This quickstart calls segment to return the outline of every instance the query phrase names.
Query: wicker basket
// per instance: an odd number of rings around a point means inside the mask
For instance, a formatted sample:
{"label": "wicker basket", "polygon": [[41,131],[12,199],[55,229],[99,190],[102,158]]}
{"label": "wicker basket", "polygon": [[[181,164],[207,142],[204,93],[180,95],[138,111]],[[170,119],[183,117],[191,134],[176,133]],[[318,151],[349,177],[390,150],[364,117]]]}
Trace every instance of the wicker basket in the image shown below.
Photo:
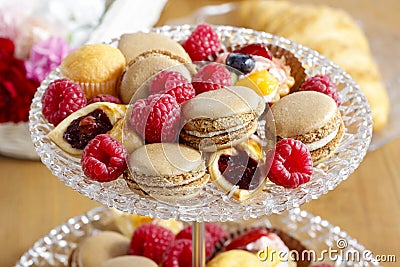
{"label": "wicker basket", "polygon": [[32,143],[28,125],[28,122],[15,123],[9,122],[7,123],[0,123],[0,154],[7,156],[16,158],[20,159],[39,160],[39,156],[36,152]]}

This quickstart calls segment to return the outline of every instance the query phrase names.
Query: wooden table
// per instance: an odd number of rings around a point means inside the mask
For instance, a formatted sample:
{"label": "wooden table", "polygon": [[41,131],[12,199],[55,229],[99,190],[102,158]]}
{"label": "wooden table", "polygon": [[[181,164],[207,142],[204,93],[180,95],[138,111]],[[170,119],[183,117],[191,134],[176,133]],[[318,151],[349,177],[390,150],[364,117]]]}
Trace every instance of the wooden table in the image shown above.
{"label": "wooden table", "polygon": [[[400,138],[387,144],[375,151],[369,152],[359,168],[344,182],[333,191],[316,201],[303,205],[302,208],[329,221],[354,237],[361,243],[376,254],[395,254],[400,262],[400,146]],[[83,196],[58,181],[43,164],[39,162],[18,160],[0,156],[0,266],[12,266],[26,250],[32,246],[35,241],[45,235],[54,227],[65,222],[70,217],[79,215],[100,204]],[[181,6],[182,12],[188,6]],[[394,263],[386,266],[399,266]]]}

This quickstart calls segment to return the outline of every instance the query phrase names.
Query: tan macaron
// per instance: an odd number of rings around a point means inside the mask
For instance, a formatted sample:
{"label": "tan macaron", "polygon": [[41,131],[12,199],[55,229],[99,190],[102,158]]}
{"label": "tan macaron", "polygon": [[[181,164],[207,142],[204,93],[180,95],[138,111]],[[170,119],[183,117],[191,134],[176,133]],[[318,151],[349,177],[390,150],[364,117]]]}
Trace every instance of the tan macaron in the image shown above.
{"label": "tan macaron", "polygon": [[206,92],[198,95],[185,103],[182,107],[182,112],[185,124],[180,134],[180,142],[187,145],[203,151],[210,152],[239,144],[256,131],[258,118],[263,112],[265,108],[265,103],[262,97],[258,96],[254,91],[249,88],[241,86],[232,86],[230,87]]}
{"label": "tan macaron", "polygon": [[129,238],[126,237],[116,232],[110,231],[103,231],[95,235],[85,238],[78,246],[74,251],[71,257],[71,267],[98,267],[102,263],[108,260],[119,256],[128,255],[130,242]]}
{"label": "tan macaron", "polygon": [[275,122],[276,132],[277,139],[292,138],[301,141],[307,146],[311,153],[314,164],[330,156],[337,148],[345,132],[345,127],[340,113],[334,100],[330,97],[321,93],[313,91],[301,91],[289,95],[283,98],[271,107]]}
{"label": "tan macaron", "polygon": [[137,184],[144,191],[157,199],[169,201],[187,199],[200,193],[202,189],[209,180],[209,176],[206,172],[205,162],[200,153],[196,150],[186,146],[174,143],[156,143],[143,146],[134,151],[129,157],[128,162],[131,173],[131,177],[125,177],[129,187],[137,191]]}
{"label": "tan macaron", "polygon": [[[159,50],[149,50],[137,56],[132,60],[130,62],[121,76],[118,87],[119,87],[119,96],[123,103],[128,104],[131,100],[132,97],[141,86],[154,75],[163,70],[172,68],[172,67],[190,63],[187,59],[181,57],[166,50]],[[182,72],[186,71],[188,74],[184,75],[188,77],[190,72],[183,66]]]}
{"label": "tan macaron", "polygon": [[99,265],[98,267],[158,267],[158,265],[152,260],[148,258],[141,256],[132,256],[128,255],[130,256],[121,256],[114,258],[108,260]]}
{"label": "tan macaron", "polygon": [[181,45],[177,42],[166,36],[160,34],[149,32],[151,33],[137,32],[135,33],[129,33],[121,35],[120,39],[118,43],[118,47],[122,53],[125,57],[127,63],[131,62],[134,59],[141,54],[148,51],[155,50],[164,50],[176,55],[184,59],[188,62],[192,61],[189,56]]}

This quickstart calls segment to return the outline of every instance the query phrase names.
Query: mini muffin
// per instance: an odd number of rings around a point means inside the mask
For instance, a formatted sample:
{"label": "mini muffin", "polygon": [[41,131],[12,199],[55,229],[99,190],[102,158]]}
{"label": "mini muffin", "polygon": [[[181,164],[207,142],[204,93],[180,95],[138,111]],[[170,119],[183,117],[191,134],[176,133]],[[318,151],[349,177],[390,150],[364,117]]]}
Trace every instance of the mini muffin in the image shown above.
{"label": "mini muffin", "polygon": [[70,258],[70,267],[98,267],[102,263],[108,260],[119,256],[128,255],[130,242],[130,239],[116,232],[110,231],[104,231],[94,235],[86,238],[80,242],[78,246],[74,251]]}
{"label": "mini muffin", "polygon": [[285,138],[290,138],[298,140],[304,143],[310,151],[314,165],[330,156],[337,149],[345,131],[345,127],[340,113],[334,100],[330,97],[321,93],[313,91],[303,91],[290,94],[279,101],[272,106],[271,110],[275,120],[276,134],[278,140]]}
{"label": "mini muffin", "polygon": [[109,94],[117,97],[116,84],[126,64],[125,59],[120,50],[109,45],[103,44],[89,44],[78,48],[69,54],[61,63],[61,72],[63,76],[79,84],[85,93],[86,98],[90,99],[94,96],[100,94]]}
{"label": "mini muffin", "polygon": [[129,33],[121,35],[118,45],[118,47],[124,55],[128,64],[131,61],[141,54],[148,51],[153,50],[163,50],[183,58],[188,62],[192,61],[189,56],[181,45],[177,42],[166,36],[156,33],[151,33],[137,32],[135,33]]}
{"label": "mini muffin", "polygon": [[129,187],[136,191],[138,186],[144,191],[155,198],[167,201],[184,200],[198,195],[209,180],[209,176],[206,172],[205,162],[200,153],[196,150],[186,146],[174,143],[153,143],[141,147],[136,150],[129,156],[128,163],[132,177],[124,177]]}
{"label": "mini muffin", "polygon": [[206,152],[211,152],[239,144],[246,139],[256,131],[258,124],[258,119],[265,109],[265,103],[262,98],[249,88],[240,86],[232,86],[223,88],[202,93],[184,103],[182,107],[182,112],[185,124],[180,134],[180,142],[187,145]]}

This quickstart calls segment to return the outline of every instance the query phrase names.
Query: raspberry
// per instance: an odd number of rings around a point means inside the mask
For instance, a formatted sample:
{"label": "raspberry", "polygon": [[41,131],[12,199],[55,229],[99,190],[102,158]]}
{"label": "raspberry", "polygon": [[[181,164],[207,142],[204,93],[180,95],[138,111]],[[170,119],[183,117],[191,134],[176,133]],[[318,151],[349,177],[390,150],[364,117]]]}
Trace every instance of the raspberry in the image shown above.
{"label": "raspberry", "polygon": [[276,145],[275,154],[268,176],[271,181],[286,188],[295,188],[302,184],[307,182],[310,180],[313,170],[313,162],[308,148],[302,142],[289,138],[280,140]]}
{"label": "raspberry", "polygon": [[178,240],[175,240],[168,250],[164,253],[163,261],[161,266],[166,267],[187,267],[192,266],[192,244],[191,240],[187,239],[182,239]]}
{"label": "raspberry", "polygon": [[257,43],[253,44],[250,44],[240,48],[234,50],[233,53],[240,53],[244,54],[261,56],[266,58],[272,60],[272,55],[268,48],[263,44],[261,43]]}
{"label": "raspberry", "polygon": [[217,242],[227,237],[228,234],[224,228],[223,228],[219,225],[215,223],[208,223],[205,225],[206,233],[207,231],[210,235],[212,239],[213,244],[216,245]]}
{"label": "raspberry", "polygon": [[127,167],[126,161],[127,153],[121,143],[107,134],[100,134],[90,141],[84,149],[82,154],[81,163],[84,174],[91,179],[100,182],[108,182],[117,179],[124,171]]}
{"label": "raspberry", "polygon": [[[215,243],[214,244],[214,240],[210,233],[206,231],[205,234],[206,255],[207,260],[208,259],[213,255]],[[192,227],[189,225],[180,231],[176,236],[176,240],[185,239],[193,240],[192,239]]]}
{"label": "raspberry", "polygon": [[175,98],[178,104],[180,104],[194,97],[195,95],[195,91],[192,85],[181,73],[173,71],[162,71],[154,77],[150,85],[150,94],[154,94],[163,93],[169,94]]}
{"label": "raspberry", "polygon": [[192,33],[187,40],[182,43],[183,47],[189,55],[192,61],[200,61],[204,60],[209,56],[221,49],[221,43],[219,37],[211,25],[205,24],[199,24]]}
{"label": "raspberry", "polygon": [[147,99],[138,99],[132,107],[131,120],[131,125],[148,143],[167,142],[172,142],[175,140],[179,130],[180,114],[180,108],[175,98],[168,94],[157,94],[153,95],[150,95]]}
{"label": "raspberry", "polygon": [[227,86],[231,86],[231,77],[230,73],[223,65],[216,63],[211,63],[202,67],[198,72],[193,78],[192,84],[195,89],[197,95],[198,94],[212,90],[215,90]]}
{"label": "raspberry", "polygon": [[135,255],[144,256],[149,258],[153,260],[159,265],[163,259],[163,255],[166,250],[171,246],[175,239],[173,232],[161,226],[153,224],[143,224],[136,229],[132,236],[129,251],[129,255]]}
{"label": "raspberry", "polygon": [[268,236],[268,230],[264,228],[256,228],[250,230],[244,234],[239,236],[232,240],[226,245],[225,250],[240,249],[245,249],[248,244],[255,242],[259,239],[264,236]]}
{"label": "raspberry", "polygon": [[334,99],[338,107],[341,105],[341,101],[338,93],[336,85],[332,82],[330,76],[328,75],[315,75],[315,76],[308,78],[301,86],[299,90],[302,91],[316,91],[327,95]]}
{"label": "raspberry", "polygon": [[42,99],[42,111],[43,115],[48,121],[56,126],[64,119],[72,113],[84,107],[87,102],[83,91],[78,84],[72,82],[64,78],[56,80],[49,84],[48,88],[44,93]]}
{"label": "raspberry", "polygon": [[114,96],[106,94],[99,94],[90,99],[87,103],[88,105],[97,102],[109,102],[117,104],[121,104],[122,103],[120,99]]}

